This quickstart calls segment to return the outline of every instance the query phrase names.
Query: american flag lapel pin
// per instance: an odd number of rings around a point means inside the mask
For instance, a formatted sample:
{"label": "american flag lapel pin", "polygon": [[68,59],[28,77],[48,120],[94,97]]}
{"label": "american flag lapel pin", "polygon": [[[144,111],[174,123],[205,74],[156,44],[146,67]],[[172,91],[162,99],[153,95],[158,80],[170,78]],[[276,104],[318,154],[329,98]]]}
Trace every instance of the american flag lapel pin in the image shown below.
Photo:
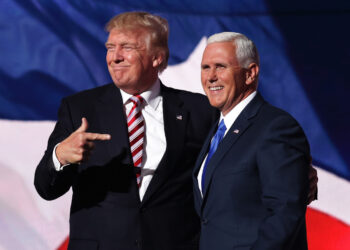
{"label": "american flag lapel pin", "polygon": [[176,118],[178,120],[182,120],[182,115],[177,115]]}
{"label": "american flag lapel pin", "polygon": [[240,130],[236,129],[232,131],[234,132],[232,133],[238,134],[240,132],[238,131]]}

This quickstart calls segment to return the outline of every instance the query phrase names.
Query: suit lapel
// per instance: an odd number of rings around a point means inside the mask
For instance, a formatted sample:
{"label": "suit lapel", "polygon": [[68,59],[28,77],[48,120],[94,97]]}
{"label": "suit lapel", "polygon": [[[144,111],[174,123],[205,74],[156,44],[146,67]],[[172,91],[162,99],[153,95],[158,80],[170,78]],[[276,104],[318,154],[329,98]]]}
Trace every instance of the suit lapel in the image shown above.
{"label": "suit lapel", "polygon": [[196,161],[192,177],[193,177],[194,187],[195,192],[199,194],[200,198],[201,197],[200,188],[199,190],[198,181],[198,174],[201,166],[209,150],[210,145],[212,137],[213,137],[217,129],[218,123],[217,125],[217,121],[216,124],[212,126],[212,127],[206,139],[200,152]]}
{"label": "suit lapel", "polygon": [[110,133],[112,140],[105,142],[108,146],[108,152],[112,158],[121,157],[120,159],[122,164],[133,165],[131,157],[125,114],[122,98],[119,89],[112,84],[111,87],[104,93],[100,97],[95,108],[98,119],[97,119],[101,128],[103,128],[103,133]]}
{"label": "suit lapel", "polygon": [[206,175],[204,186],[203,195],[203,204],[204,204],[207,196],[208,190],[210,186],[215,169],[219,166],[221,160],[229,150],[251,125],[253,121],[252,119],[258,112],[263,103],[265,102],[258,92],[253,100],[246,106],[233,124],[219,145],[216,151],[213,155],[210,161],[207,166]]}
{"label": "suit lapel", "polygon": [[197,176],[204,159],[209,150],[209,145],[210,147],[211,140],[214,135],[216,131],[218,126],[218,122],[216,122],[216,124],[212,126],[208,135],[204,143],[196,161],[196,162],[193,173],[194,176]]}
{"label": "suit lapel", "polygon": [[175,91],[161,84],[161,94],[163,98],[163,114],[165,135],[167,144],[167,147],[163,157],[148,187],[144,197],[143,196],[142,204],[145,204],[150,198],[167,180],[174,170],[177,159],[180,156],[183,149],[184,145],[186,130],[188,115],[188,111],[183,108],[183,104],[182,100],[180,100]]}

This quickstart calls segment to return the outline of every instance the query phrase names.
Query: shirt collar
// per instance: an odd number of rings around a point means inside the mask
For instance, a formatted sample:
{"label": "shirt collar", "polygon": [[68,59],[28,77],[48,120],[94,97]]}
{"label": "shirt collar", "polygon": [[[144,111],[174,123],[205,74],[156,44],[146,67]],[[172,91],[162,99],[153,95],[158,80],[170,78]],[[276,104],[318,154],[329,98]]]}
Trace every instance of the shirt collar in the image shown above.
{"label": "shirt collar", "polygon": [[223,116],[222,112],[219,121],[220,123],[223,118],[227,129],[225,135],[235,121],[239,115],[243,110],[251,101],[256,95],[258,93],[255,91],[252,93],[236,105],[229,113],[224,116]]}
{"label": "shirt collar", "polygon": [[[160,82],[158,78],[155,83],[147,90],[140,94],[143,98],[145,102],[146,106],[147,104],[149,105],[154,109],[156,110],[159,104],[161,98],[160,97]],[[120,90],[123,101],[124,106],[125,105],[128,103],[129,103],[129,99],[132,95],[127,93],[121,89]]]}

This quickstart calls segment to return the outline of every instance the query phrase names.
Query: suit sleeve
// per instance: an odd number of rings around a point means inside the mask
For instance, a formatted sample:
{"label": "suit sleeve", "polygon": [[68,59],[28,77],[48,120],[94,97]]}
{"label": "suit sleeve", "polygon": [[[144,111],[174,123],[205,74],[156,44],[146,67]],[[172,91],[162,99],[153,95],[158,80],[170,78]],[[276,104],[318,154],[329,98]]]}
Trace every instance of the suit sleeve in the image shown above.
{"label": "suit sleeve", "polygon": [[294,244],[303,233],[300,234],[300,230],[305,230],[305,216],[308,190],[309,146],[303,131],[296,121],[287,114],[280,116],[272,121],[266,132],[262,138],[258,151],[257,158],[257,163],[262,189],[262,202],[269,215],[262,222],[259,228],[258,238],[252,249],[271,249],[276,250],[281,249],[293,249]]}
{"label": "suit sleeve", "polygon": [[55,199],[59,197],[68,191],[74,181],[76,175],[77,165],[72,164],[64,168],[60,171],[56,171],[53,161],[52,156],[53,150],[55,146],[69,136],[74,130],[69,110],[69,106],[63,98],[58,114],[58,120],[52,133],[49,138],[48,145],[43,157],[40,162],[35,171],[34,184],[37,191],[41,197],[47,200],[51,200]]}

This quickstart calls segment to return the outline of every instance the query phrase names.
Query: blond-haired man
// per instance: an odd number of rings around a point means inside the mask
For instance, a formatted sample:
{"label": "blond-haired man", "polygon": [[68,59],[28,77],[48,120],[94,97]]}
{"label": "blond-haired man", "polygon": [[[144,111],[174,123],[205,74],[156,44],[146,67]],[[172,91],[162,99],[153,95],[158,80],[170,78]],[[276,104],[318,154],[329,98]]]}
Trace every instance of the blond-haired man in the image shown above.
{"label": "blond-haired man", "polygon": [[194,209],[191,175],[195,159],[212,124],[218,118],[216,110],[212,109],[204,96],[165,87],[158,78],[158,73],[165,69],[169,55],[167,42],[168,36],[168,26],[166,20],[158,16],[142,12],[127,12],[112,18],[106,27],[109,34],[106,44],[107,51],[106,60],[113,83],[64,98],[60,107],[58,121],[49,141],[47,150],[36,171],[35,178],[35,186],[42,197],[49,200],[54,199],[62,195],[72,187],[73,193],[70,218],[70,236],[69,249],[97,249],[101,250],[124,249],[167,250],[176,249],[197,250],[200,224]]}

